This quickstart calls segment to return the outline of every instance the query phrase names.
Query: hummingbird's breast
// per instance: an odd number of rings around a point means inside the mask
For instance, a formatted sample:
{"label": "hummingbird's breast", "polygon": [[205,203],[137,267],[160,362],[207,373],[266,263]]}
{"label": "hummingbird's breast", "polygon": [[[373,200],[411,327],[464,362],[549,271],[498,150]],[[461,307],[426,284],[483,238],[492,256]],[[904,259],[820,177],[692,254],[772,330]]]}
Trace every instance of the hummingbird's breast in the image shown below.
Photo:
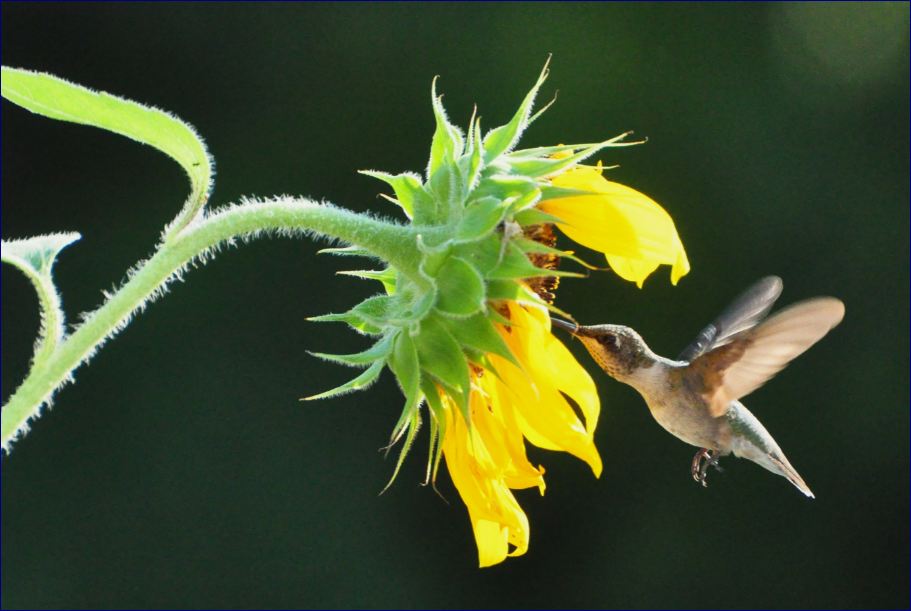
{"label": "hummingbird's breast", "polygon": [[[646,402],[653,417],[660,426],[676,437],[693,446],[726,452],[730,450],[731,436],[731,427],[724,417],[718,418],[712,417],[704,398],[690,389],[682,382],[682,368],[672,365],[666,366],[649,368],[656,370],[644,384],[636,385]],[[644,374],[648,375],[648,370],[644,370]]]}

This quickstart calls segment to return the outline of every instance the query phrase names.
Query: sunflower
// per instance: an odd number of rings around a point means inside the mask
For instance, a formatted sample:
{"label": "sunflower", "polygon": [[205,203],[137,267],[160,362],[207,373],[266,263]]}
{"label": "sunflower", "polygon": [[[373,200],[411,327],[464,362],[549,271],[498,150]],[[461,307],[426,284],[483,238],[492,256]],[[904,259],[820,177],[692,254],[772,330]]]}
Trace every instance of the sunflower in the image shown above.
{"label": "sunflower", "polygon": [[[556,245],[555,227],[572,240],[605,254],[609,266],[619,275],[640,285],[661,264],[670,265],[673,283],[690,270],[686,255],[671,218],[656,202],[636,190],[604,179],[602,166],[583,166],[584,161],[605,148],[628,145],[621,137],[594,144],[516,149],[521,133],[542,113],[531,114],[534,99],[547,74],[547,66],[509,123],[483,133],[479,119],[473,116],[465,133],[450,122],[433,85],[432,98],[436,126],[426,176],[364,171],[392,187],[395,196],[385,196],[401,208],[408,221],[396,237],[397,265],[387,261],[384,269],[349,272],[382,283],[383,291],[344,313],[321,316],[315,320],[346,322],[357,331],[378,338],[372,347],[353,355],[317,355],[344,364],[367,368],[359,377],[319,397],[365,388],[388,366],[405,395],[405,404],[389,443],[402,445],[393,481],[425,418],[429,421],[428,482],[436,482],[443,459],[452,480],[469,513],[482,568],[527,552],[530,538],[529,522],[512,491],[531,487],[545,491],[544,468],[529,461],[526,444],[576,455],[599,477],[603,465],[593,440],[601,405],[593,381],[560,340],[551,334],[550,315],[559,278],[580,274],[557,269],[562,259],[581,261]],[[371,252],[333,248],[335,254],[371,256]]]}

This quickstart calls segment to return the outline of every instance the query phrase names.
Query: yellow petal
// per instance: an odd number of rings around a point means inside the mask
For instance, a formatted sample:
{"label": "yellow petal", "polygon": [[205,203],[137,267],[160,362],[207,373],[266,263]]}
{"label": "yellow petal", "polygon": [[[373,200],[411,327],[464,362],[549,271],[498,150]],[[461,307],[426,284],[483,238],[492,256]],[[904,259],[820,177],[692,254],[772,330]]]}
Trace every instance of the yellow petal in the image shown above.
{"label": "yellow petal", "polygon": [[[551,334],[549,315],[545,309],[506,302],[509,325],[497,325],[497,329],[521,366],[492,354],[486,355],[496,372],[473,369],[469,402],[470,427],[455,402],[445,393],[441,394],[446,431],[441,441],[446,464],[452,480],[468,510],[478,551],[479,565],[483,567],[502,562],[506,557],[524,554],[528,548],[530,532],[527,517],[514,496],[513,489],[536,487],[544,493],[543,468],[532,465],[526,455],[525,440],[544,448],[568,452],[587,462],[597,476],[603,467],[592,437],[601,408],[593,381],[560,341]],[[581,419],[571,405],[570,400],[579,408]]]}
{"label": "yellow petal", "polygon": [[503,528],[499,523],[482,518],[472,523],[479,557],[479,567],[483,568],[502,562],[508,556],[508,530]]}
{"label": "yellow petal", "polygon": [[[500,329],[505,341],[521,364],[522,370],[492,354],[491,359],[500,374],[501,393],[511,397],[522,431],[529,442],[546,449],[566,451],[588,463],[597,477],[601,473],[602,463],[593,441],[593,434],[599,408],[597,395],[588,375],[571,355],[553,349],[552,342],[558,342],[541,322],[520,305],[509,304],[510,328]],[[539,355],[544,345],[550,345],[552,352],[560,357],[559,369]],[[565,396],[573,397],[585,415],[588,426],[580,421]],[[587,378],[590,384],[580,381]]]}
{"label": "yellow petal", "polygon": [[575,241],[607,255],[608,262],[620,276],[641,286],[645,279],[661,264],[671,265],[673,284],[689,271],[689,263],[672,219],[664,209],[650,198],[636,190],[603,178],[598,168],[577,167],[555,177],[551,181],[555,186],[589,191],[594,194],[546,200],[540,203],[539,209],[562,220],[556,224],[566,235]]}
{"label": "yellow petal", "polygon": [[[443,440],[443,450],[448,470],[455,486],[469,511],[479,555],[479,565],[483,567],[501,562],[509,555],[521,555],[528,549],[529,527],[527,518],[504,480],[484,467],[491,465],[480,437],[470,438],[468,428],[460,411],[447,396],[443,402],[446,407],[447,432]],[[509,552],[510,544],[515,548]]]}
{"label": "yellow petal", "polygon": [[639,288],[642,288],[645,279],[658,268],[659,263],[647,260],[629,258],[615,255],[607,254],[606,257],[608,263],[617,275],[626,280],[635,282]]}

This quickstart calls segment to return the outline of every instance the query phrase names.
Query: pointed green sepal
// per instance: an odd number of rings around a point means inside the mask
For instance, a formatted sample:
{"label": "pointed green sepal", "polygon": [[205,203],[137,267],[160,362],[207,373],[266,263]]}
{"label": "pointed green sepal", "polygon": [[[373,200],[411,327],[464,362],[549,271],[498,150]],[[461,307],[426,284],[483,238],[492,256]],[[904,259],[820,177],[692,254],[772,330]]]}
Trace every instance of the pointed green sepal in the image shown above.
{"label": "pointed green sepal", "polygon": [[450,256],[442,265],[436,279],[439,292],[435,307],[444,314],[457,317],[467,317],[481,311],[485,308],[486,294],[484,281],[479,272],[467,262],[457,257]]}
{"label": "pointed green sepal", "polygon": [[444,108],[442,104],[442,97],[437,94],[436,89],[437,78],[434,78],[432,84],[432,105],[436,126],[432,141],[430,159],[428,165],[427,176],[429,180],[447,160],[452,161],[461,156],[464,145],[464,141],[461,131],[449,122]]}
{"label": "pointed green sepal", "polygon": [[489,132],[484,138],[483,143],[485,151],[485,161],[489,163],[501,155],[508,152],[515,146],[529,122],[530,113],[536,96],[547,77],[550,58],[548,58],[535,84],[525,97],[510,122]]}
{"label": "pointed green sepal", "polygon": [[492,301],[504,300],[513,301],[517,301],[519,297],[524,295],[518,282],[511,279],[506,279],[500,280],[495,279],[487,281],[487,285],[488,299]]}
{"label": "pointed green sepal", "polygon": [[503,242],[505,238],[502,231],[497,230],[484,237],[474,241],[455,245],[453,249],[453,255],[467,261],[485,277],[492,270],[498,265],[504,249]]}
{"label": "pointed green sepal", "polygon": [[485,236],[492,232],[503,219],[509,209],[500,199],[488,196],[468,204],[455,232],[455,241],[464,242],[476,240]]}
{"label": "pointed green sepal", "polygon": [[417,410],[421,396],[420,390],[421,376],[418,353],[413,340],[407,332],[399,332],[396,337],[391,355],[388,360],[389,366],[406,398],[406,402],[401,415],[392,432],[390,439],[389,447],[397,442],[410,418],[412,412]]}
{"label": "pointed green sepal", "polygon": [[394,294],[398,274],[394,268],[388,268],[384,270],[345,270],[336,272],[337,275],[342,275],[355,277],[365,279],[378,281],[382,283],[388,295]]}
{"label": "pointed green sepal", "polygon": [[466,319],[443,321],[447,329],[460,345],[485,353],[494,354],[509,361],[518,367],[518,362],[506,343],[494,327],[489,317],[489,313],[481,313]]}
{"label": "pointed green sepal", "polygon": [[421,320],[430,312],[437,300],[438,291],[435,287],[421,293],[411,301],[410,307],[405,310],[404,315],[405,322],[413,322]]}
{"label": "pointed green sepal", "polygon": [[446,386],[452,397],[467,416],[467,400],[470,387],[468,364],[459,344],[443,324],[434,317],[429,317],[421,321],[419,334],[414,337],[415,345],[422,370],[427,372]]}
{"label": "pointed green sepal", "polygon": [[558,199],[568,197],[576,197],[598,195],[598,193],[581,189],[577,189],[562,187],[557,187],[545,182],[541,184],[542,200],[547,200]]}
{"label": "pointed green sepal", "polygon": [[343,322],[347,324],[352,328],[364,334],[371,335],[378,335],[381,331],[381,327],[373,324],[366,320],[352,309],[347,312],[341,313],[333,313],[309,317],[306,320],[313,322]]}
{"label": "pointed green sepal", "polygon": [[444,408],[437,389],[429,380],[422,383],[422,387],[431,417],[431,444],[428,463],[429,471],[429,483],[435,483],[442,456],[443,448],[442,442],[447,432],[447,421]]}
{"label": "pointed green sepal", "polygon": [[544,212],[536,208],[528,208],[515,214],[514,219],[518,224],[524,227],[533,225],[544,224],[555,224],[562,221],[557,217]]}
{"label": "pointed green sepal", "polygon": [[535,266],[515,243],[510,242],[506,248],[499,264],[485,276],[488,280],[503,279],[516,279],[553,276],[566,277],[584,277],[584,275],[560,270],[547,270]]}
{"label": "pointed green sepal", "polygon": [[361,170],[359,173],[382,181],[392,187],[396,196],[394,201],[400,205],[409,219],[415,217],[415,209],[428,204],[429,199],[423,188],[420,178],[417,174],[407,172],[396,175],[389,174],[385,172],[369,170]]}
{"label": "pointed green sepal", "polygon": [[317,251],[317,254],[327,254],[339,256],[351,256],[376,257],[372,253],[362,248],[355,246],[349,246],[345,247],[333,247],[321,249]]}
{"label": "pointed green sepal", "polygon": [[418,235],[416,240],[418,249],[423,255],[420,267],[421,271],[429,278],[433,278],[437,276],[442,266],[448,259],[454,243],[448,240],[437,246],[430,246],[425,243],[422,236]]}
{"label": "pointed green sepal", "polygon": [[456,165],[447,158],[443,164],[438,168],[425,184],[430,195],[437,202],[435,216],[432,221],[439,223],[445,223],[461,211],[465,193],[464,186],[464,180]]}
{"label": "pointed green sepal", "polygon": [[357,353],[342,355],[331,354],[308,351],[312,356],[326,360],[350,366],[360,367],[369,365],[379,360],[385,360],[391,352],[393,341],[393,334],[388,334],[365,350]]}
{"label": "pointed green sepal", "polygon": [[393,484],[397,477],[403,463],[413,445],[417,433],[421,425],[420,409],[415,409],[408,413],[408,419],[406,429],[407,433],[394,468],[393,473],[386,485],[379,494],[382,494]]}
{"label": "pointed green sepal", "polygon": [[503,174],[494,174],[485,177],[481,184],[472,194],[473,197],[486,196],[490,196],[500,199],[515,198],[533,192],[540,193],[540,188],[538,182],[532,178],[526,176]]}
{"label": "pointed green sepal", "polygon": [[385,363],[382,361],[376,361],[367,369],[355,378],[348,382],[333,389],[301,399],[303,401],[308,401],[332,397],[363,389],[375,382],[382,370]]}
{"label": "pointed green sepal", "polygon": [[609,267],[600,267],[590,264],[578,257],[572,251],[566,251],[543,244],[523,237],[515,238],[514,244],[525,253],[548,254],[572,261],[590,270],[597,271],[606,271]]}
{"label": "pointed green sepal", "polygon": [[480,120],[472,122],[473,128],[469,132],[469,142],[471,150],[471,154],[468,158],[468,165],[466,175],[466,182],[469,192],[476,187],[480,178],[481,173],[484,168],[483,156],[484,152],[480,132],[481,129]]}
{"label": "pointed green sepal", "polygon": [[591,146],[569,156],[560,158],[544,157],[536,157],[526,158],[514,157],[510,158],[509,163],[515,173],[525,176],[539,178],[543,178],[557,174],[594,155],[601,150],[612,145],[614,138]]}

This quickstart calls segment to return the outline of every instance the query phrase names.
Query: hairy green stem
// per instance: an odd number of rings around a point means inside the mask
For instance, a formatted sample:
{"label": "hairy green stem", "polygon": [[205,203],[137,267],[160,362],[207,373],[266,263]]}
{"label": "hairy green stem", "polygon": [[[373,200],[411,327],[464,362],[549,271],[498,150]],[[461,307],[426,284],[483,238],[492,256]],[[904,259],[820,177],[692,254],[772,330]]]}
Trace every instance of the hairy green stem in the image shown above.
{"label": "hairy green stem", "polygon": [[415,245],[417,232],[413,228],[379,220],[336,207],[288,197],[225,208],[188,227],[160,246],[159,250],[133,273],[128,281],[101,306],[89,315],[81,325],[58,345],[56,351],[39,366],[32,370],[2,410],[2,445],[8,452],[10,443],[27,429],[29,419],[37,415],[41,407],[61,385],[71,378],[73,371],[90,357],[106,339],[114,335],[147,300],[163,288],[172,277],[194,259],[233,238],[254,237],[262,233],[307,234],[340,240],[362,248],[383,259],[420,285],[426,282],[418,272],[420,255]]}

